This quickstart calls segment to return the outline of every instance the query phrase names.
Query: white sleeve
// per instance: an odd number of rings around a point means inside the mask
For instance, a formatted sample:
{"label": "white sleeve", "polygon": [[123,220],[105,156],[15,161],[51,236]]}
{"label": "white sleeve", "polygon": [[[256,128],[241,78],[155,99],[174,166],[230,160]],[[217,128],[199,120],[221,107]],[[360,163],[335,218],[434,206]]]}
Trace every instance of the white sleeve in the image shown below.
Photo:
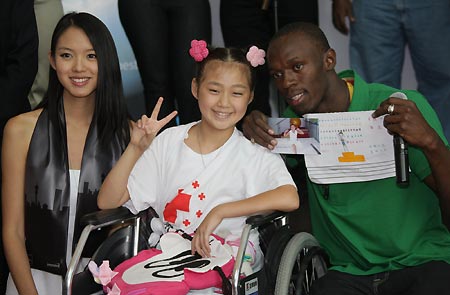
{"label": "white sleeve", "polygon": [[262,152],[262,155],[259,155],[258,160],[255,164],[256,169],[251,173],[250,179],[247,179],[248,187],[251,196],[270,190],[276,189],[278,187],[285,185],[292,185],[296,187],[291,175],[288,170],[285,163],[279,154],[273,153],[267,150]]}
{"label": "white sleeve", "polygon": [[160,171],[160,160],[162,156],[158,151],[160,150],[158,142],[159,141],[157,136],[150,146],[138,160],[130,174],[127,186],[130,196],[130,201],[129,201],[123,205],[135,214],[150,207],[155,207],[157,200],[159,185],[161,183],[159,169]]}
{"label": "white sleeve", "polygon": [[290,184],[296,186],[289,171],[288,170],[285,163],[279,154],[275,154],[271,152],[266,154],[267,156],[265,161],[266,167],[263,168],[267,173],[266,177],[268,178],[268,182],[272,189],[284,185]]}

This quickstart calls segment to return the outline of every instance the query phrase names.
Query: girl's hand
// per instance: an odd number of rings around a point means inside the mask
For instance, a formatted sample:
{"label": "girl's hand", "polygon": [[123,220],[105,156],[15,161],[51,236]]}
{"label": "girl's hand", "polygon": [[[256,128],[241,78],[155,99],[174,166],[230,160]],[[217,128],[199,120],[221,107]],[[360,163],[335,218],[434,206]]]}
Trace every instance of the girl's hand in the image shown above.
{"label": "girl's hand", "polygon": [[177,111],[173,111],[172,113],[168,115],[164,118],[160,120],[157,119],[163,101],[163,97],[160,97],[152,113],[150,118],[144,115],[137,121],[133,128],[130,143],[138,147],[143,151],[146,150],[161,129],[177,115]]}
{"label": "girl's hand", "polygon": [[219,213],[218,209],[219,206],[210,211],[202,222],[197,229],[195,233],[191,245],[192,249],[192,255],[196,252],[203,257],[210,257],[211,253],[211,249],[209,243],[211,234],[217,227],[221,222],[223,218]]}

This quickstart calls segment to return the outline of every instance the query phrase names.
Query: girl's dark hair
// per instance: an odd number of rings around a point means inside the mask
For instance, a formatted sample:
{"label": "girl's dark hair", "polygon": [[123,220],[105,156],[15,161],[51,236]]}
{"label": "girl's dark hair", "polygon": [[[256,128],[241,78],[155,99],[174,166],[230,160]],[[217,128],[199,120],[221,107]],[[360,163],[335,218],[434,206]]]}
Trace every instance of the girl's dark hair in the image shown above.
{"label": "girl's dark hair", "polygon": [[241,49],[235,48],[212,48],[208,47],[209,53],[207,57],[200,62],[197,63],[196,80],[200,83],[203,77],[205,66],[211,61],[217,60],[225,62],[236,62],[244,65],[248,67],[249,73],[249,78],[250,90],[254,92],[256,80],[256,71],[255,69],[246,58],[246,52]]}
{"label": "girl's dark hair", "polygon": [[[53,57],[55,56],[56,45],[60,37],[68,28],[73,27],[79,28],[86,34],[92,45],[97,57],[98,71],[97,85],[95,99],[95,108],[93,120],[97,125],[100,144],[107,145],[116,134],[124,147],[128,144],[130,137],[129,116],[123,93],[122,81],[118,57],[115,45],[112,37],[108,29],[103,22],[94,16],[88,13],[79,13],[73,12],[65,15],[60,19],[55,28],[52,37],[50,50]],[[63,86],[58,79],[56,71],[50,66],[48,92],[38,107],[43,107],[48,109],[50,120],[54,121],[55,127],[58,120],[58,106],[63,94]]]}

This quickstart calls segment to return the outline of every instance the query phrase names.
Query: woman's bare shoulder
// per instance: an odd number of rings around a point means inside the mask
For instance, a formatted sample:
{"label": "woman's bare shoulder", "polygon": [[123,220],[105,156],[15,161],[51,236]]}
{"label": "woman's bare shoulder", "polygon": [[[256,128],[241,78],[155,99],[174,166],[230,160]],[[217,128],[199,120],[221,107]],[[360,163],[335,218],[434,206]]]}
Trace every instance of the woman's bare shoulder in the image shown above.
{"label": "woman's bare shoulder", "polygon": [[25,142],[30,141],[37,121],[43,109],[36,110],[21,114],[14,117],[9,120],[6,125],[4,131],[4,140],[24,140]]}

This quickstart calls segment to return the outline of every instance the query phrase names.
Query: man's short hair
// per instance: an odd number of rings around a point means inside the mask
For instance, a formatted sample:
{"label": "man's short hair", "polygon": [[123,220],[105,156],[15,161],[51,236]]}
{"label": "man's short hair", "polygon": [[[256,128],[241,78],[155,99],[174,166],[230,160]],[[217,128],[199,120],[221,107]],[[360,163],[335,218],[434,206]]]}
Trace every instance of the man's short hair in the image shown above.
{"label": "man's short hair", "polygon": [[290,23],[282,27],[279,31],[275,33],[271,40],[269,44],[269,48],[272,43],[282,37],[292,34],[300,34],[310,39],[314,43],[315,43],[318,48],[324,52],[331,48],[330,47],[329,43],[323,31],[316,25],[311,23],[305,22],[293,22],[295,23]]}

